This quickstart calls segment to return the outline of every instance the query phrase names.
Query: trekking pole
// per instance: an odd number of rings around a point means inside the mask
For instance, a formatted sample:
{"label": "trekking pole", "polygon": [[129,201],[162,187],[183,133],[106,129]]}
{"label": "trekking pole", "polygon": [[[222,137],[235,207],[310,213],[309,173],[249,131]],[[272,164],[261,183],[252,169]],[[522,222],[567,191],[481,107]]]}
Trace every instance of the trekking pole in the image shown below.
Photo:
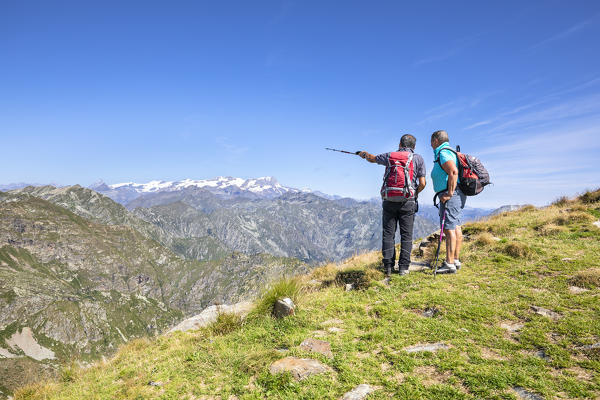
{"label": "trekking pole", "polygon": [[445,223],[446,215],[446,211],[444,207],[444,212],[443,214],[440,232],[440,235],[438,245],[436,252],[435,262],[434,263],[434,279],[436,276],[440,250],[443,237],[443,232]]}
{"label": "trekking pole", "polygon": [[339,150],[330,148],[324,148],[327,150],[332,151],[339,152],[347,154],[355,155],[359,155],[360,151],[352,152],[343,150]]}

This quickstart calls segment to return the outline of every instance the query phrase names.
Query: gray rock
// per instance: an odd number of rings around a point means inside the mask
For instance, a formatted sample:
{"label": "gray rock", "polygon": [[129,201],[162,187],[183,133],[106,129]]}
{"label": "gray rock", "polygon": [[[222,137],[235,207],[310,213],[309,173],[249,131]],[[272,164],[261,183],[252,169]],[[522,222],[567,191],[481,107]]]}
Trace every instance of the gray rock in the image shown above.
{"label": "gray rock", "polygon": [[427,318],[432,318],[440,314],[440,310],[438,308],[434,307],[428,307],[423,311],[422,315]]}
{"label": "gray rock", "polygon": [[521,387],[516,386],[512,388],[515,393],[516,393],[518,398],[525,400],[543,400],[543,397],[539,395],[532,392],[530,392],[525,389]]}
{"label": "gray rock", "polygon": [[292,357],[286,357],[286,358],[276,361],[270,366],[270,373],[274,375],[280,373],[289,372],[297,380],[302,380],[312,375],[323,373],[330,371],[331,369],[327,366],[316,360]]}
{"label": "gray rock", "polygon": [[579,287],[577,286],[570,286],[568,289],[570,293],[575,294],[580,294],[588,291],[588,289]]}
{"label": "gray rock", "polygon": [[290,315],[293,315],[295,311],[295,306],[293,302],[290,298],[284,298],[276,301],[273,311],[273,315],[277,318],[283,318]]}
{"label": "gray rock", "polygon": [[415,345],[403,348],[404,351],[409,353],[422,352],[435,352],[441,350],[446,350],[450,348],[450,346],[446,344],[442,343],[428,343],[430,344]]}
{"label": "gray rock", "polygon": [[367,384],[361,384],[356,387],[351,391],[346,393],[342,398],[342,400],[362,400],[364,399],[371,393],[375,390],[373,387]]}
{"label": "gray rock", "polygon": [[151,386],[159,387],[163,385],[163,382],[159,381],[150,381],[149,380],[148,385]]}
{"label": "gray rock", "polygon": [[556,312],[547,309],[542,307],[535,306],[531,306],[531,308],[536,314],[544,316],[549,318],[553,320],[557,320],[561,318],[563,316],[562,315]]}
{"label": "gray rock", "polygon": [[599,228],[600,228],[600,220],[597,221],[592,224],[594,225]]}
{"label": "gray rock", "polygon": [[599,349],[600,347],[600,342],[589,345],[585,345],[576,347],[577,350],[588,350]]}
{"label": "gray rock", "polygon": [[345,285],[345,291],[349,291],[353,290],[354,286],[354,285],[349,283]]}
{"label": "gray rock", "polygon": [[520,330],[524,327],[524,323],[508,322],[504,322],[500,324],[500,327],[512,333],[516,332]]}
{"label": "gray rock", "polygon": [[540,349],[534,353],[535,356],[546,361],[551,361],[551,359],[543,349]]}
{"label": "gray rock", "polygon": [[323,355],[329,358],[333,358],[333,354],[331,350],[331,346],[329,342],[311,338],[306,338],[300,345],[300,349],[305,351],[318,353]]}

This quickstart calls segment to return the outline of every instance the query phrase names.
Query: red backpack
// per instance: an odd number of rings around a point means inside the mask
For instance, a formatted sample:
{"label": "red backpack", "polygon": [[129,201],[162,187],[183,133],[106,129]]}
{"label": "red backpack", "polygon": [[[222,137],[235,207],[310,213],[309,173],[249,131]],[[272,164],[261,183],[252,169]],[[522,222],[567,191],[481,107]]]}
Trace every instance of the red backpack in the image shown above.
{"label": "red backpack", "polygon": [[383,185],[381,189],[381,195],[383,200],[395,202],[403,202],[409,199],[415,198],[416,191],[413,185],[414,167],[413,158],[415,154],[411,151],[390,152],[383,181]]}
{"label": "red backpack", "polygon": [[[488,172],[479,159],[471,155],[465,154],[460,152],[460,146],[457,146],[456,150],[446,147],[441,150],[448,150],[456,154],[458,160],[458,164],[457,166],[459,179],[458,186],[465,195],[472,196],[479,194],[483,190],[486,185],[490,184],[490,178]],[[439,155],[435,161],[441,166]]]}

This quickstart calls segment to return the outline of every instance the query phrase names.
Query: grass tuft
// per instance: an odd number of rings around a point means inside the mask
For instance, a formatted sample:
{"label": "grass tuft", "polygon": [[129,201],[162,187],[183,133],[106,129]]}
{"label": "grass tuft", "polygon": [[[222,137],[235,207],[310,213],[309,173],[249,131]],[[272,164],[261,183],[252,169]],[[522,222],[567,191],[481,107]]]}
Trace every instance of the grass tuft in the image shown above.
{"label": "grass tuft", "polygon": [[551,205],[559,207],[563,207],[571,203],[573,201],[566,196],[562,196],[560,197],[551,203]]}
{"label": "grass tuft", "polygon": [[537,210],[538,209],[534,206],[535,205],[527,204],[517,210],[516,212],[521,214],[526,213]]}
{"label": "grass tuft", "polygon": [[566,215],[561,215],[555,218],[554,222],[558,225],[568,225],[574,223],[589,223],[594,221],[594,217],[590,214],[585,212],[579,211],[568,212]]}
{"label": "grass tuft", "polygon": [[339,284],[352,284],[355,289],[365,289],[369,287],[371,283],[371,280],[365,269],[357,268],[349,268],[337,272],[335,281]]}
{"label": "grass tuft", "polygon": [[484,232],[479,234],[474,238],[474,244],[479,247],[484,247],[492,245],[498,241],[491,234],[487,232]]}
{"label": "grass tuft", "polygon": [[527,246],[521,243],[517,242],[512,242],[508,244],[503,249],[504,253],[514,258],[530,258],[532,254],[531,249]]}
{"label": "grass tuft", "polygon": [[288,297],[297,305],[303,291],[302,284],[298,278],[286,278],[269,285],[260,297],[255,308],[252,313],[256,315],[271,315],[273,310],[274,304],[279,300]]}
{"label": "grass tuft", "polygon": [[553,223],[546,223],[535,228],[540,236],[554,236],[564,232],[568,230],[564,226],[560,226]]}
{"label": "grass tuft", "polygon": [[243,317],[238,314],[232,313],[220,313],[217,317],[216,321],[209,326],[210,332],[214,335],[225,335],[234,331],[242,327],[243,323]]}
{"label": "grass tuft", "polygon": [[592,289],[596,287],[600,287],[600,268],[589,268],[591,269],[584,270],[577,273],[569,280],[569,283],[574,286],[585,288]]}
{"label": "grass tuft", "polygon": [[65,383],[69,382],[73,382],[76,378],[78,374],[79,368],[75,363],[71,363],[70,365],[63,366],[60,370],[60,380]]}

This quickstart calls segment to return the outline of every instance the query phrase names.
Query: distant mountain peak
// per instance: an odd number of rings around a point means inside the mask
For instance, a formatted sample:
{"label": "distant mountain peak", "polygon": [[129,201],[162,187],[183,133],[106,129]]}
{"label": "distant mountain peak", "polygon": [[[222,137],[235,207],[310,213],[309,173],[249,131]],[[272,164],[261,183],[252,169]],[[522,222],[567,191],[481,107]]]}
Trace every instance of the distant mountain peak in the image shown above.
{"label": "distant mountain peak", "polygon": [[268,198],[274,198],[286,193],[294,192],[300,192],[300,190],[281,185],[274,177],[268,176],[246,179],[228,176],[220,176],[210,179],[197,180],[189,178],[175,181],[154,180],[144,183],[126,182],[111,184],[107,184],[102,181],[96,183],[90,186],[90,188],[112,198],[120,203],[125,204],[141,196],[154,193],[179,191],[189,189],[204,189],[214,194],[229,197],[234,196]]}

